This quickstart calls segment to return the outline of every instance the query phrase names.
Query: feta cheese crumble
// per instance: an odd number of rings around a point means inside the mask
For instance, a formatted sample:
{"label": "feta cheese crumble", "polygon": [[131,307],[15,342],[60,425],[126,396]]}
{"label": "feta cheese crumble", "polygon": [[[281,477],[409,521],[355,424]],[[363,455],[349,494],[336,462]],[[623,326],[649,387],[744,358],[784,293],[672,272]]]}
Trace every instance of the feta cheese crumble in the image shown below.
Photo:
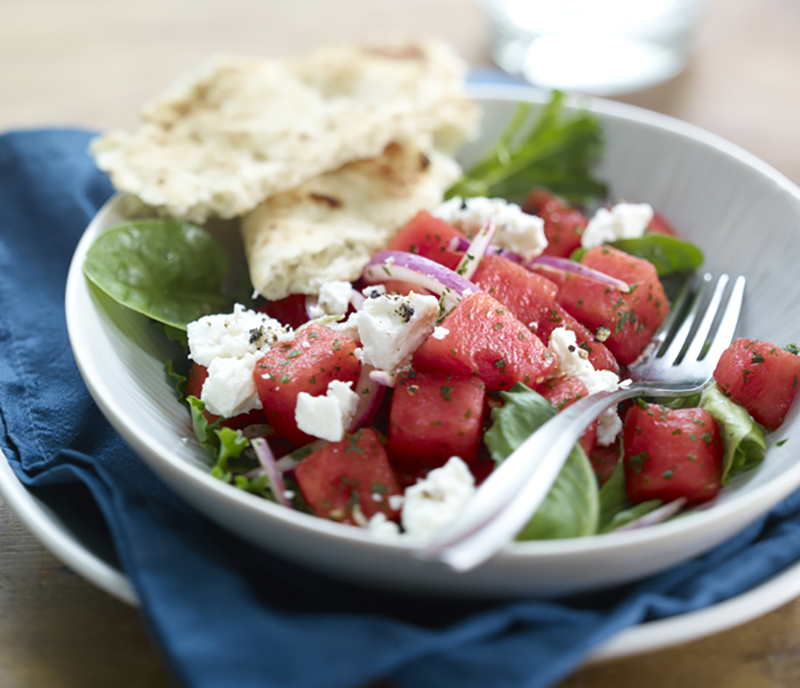
{"label": "feta cheese crumble", "polygon": [[[551,334],[548,351],[556,356],[559,363],[556,371],[567,376],[577,378],[583,382],[590,395],[600,391],[608,391],[613,392],[619,388],[619,378],[615,373],[605,370],[596,370],[588,359],[588,353],[578,346],[574,331],[563,328],[557,328]],[[604,412],[598,419],[598,426],[597,443],[601,446],[607,446],[613,443],[622,426],[616,409],[612,407]]]}
{"label": "feta cheese crumble", "polygon": [[439,313],[439,306],[437,297],[419,295],[412,292],[407,296],[383,294],[367,298],[360,310],[348,319],[348,324],[352,321],[357,327],[359,340],[363,347],[362,361],[382,371],[393,373],[408,365],[412,354],[434,330]]}
{"label": "feta cheese crumble", "polygon": [[351,283],[344,281],[332,281],[323,284],[319,291],[317,304],[310,309],[309,314],[314,318],[322,317],[326,315],[345,315],[348,310],[353,290]]}
{"label": "feta cheese crumble", "polygon": [[318,438],[334,442],[342,440],[345,432],[352,420],[359,400],[358,395],[351,389],[353,383],[334,380],[329,383],[326,396],[313,396],[303,391],[298,394],[295,410],[295,418],[298,427],[301,431]]}
{"label": "feta cheese crumble", "polygon": [[426,478],[405,489],[403,508],[401,519],[403,527],[408,536],[420,539],[430,539],[453,521],[474,494],[475,490],[474,478],[465,462],[458,457],[451,457],[443,467],[432,470]]}
{"label": "feta cheese crumble", "polygon": [[590,248],[619,239],[638,238],[642,236],[653,217],[654,213],[652,207],[648,204],[619,203],[613,206],[610,210],[606,208],[599,208],[591,219],[581,235],[581,245],[585,248]]}
{"label": "feta cheese crumble", "polygon": [[474,197],[463,200],[456,196],[437,207],[432,213],[470,236],[474,235],[491,220],[495,223],[497,230],[494,239],[495,243],[521,256],[526,260],[530,260],[540,255],[548,245],[544,230],[544,222],[542,218],[524,213],[519,206],[499,198]]}
{"label": "feta cheese crumble", "polygon": [[201,392],[201,399],[210,413],[227,418],[262,407],[253,378],[253,372],[257,362],[263,354],[246,352],[242,357],[218,357],[213,359],[208,367],[208,376],[203,385]]}
{"label": "feta cheese crumble", "polygon": [[274,344],[279,335],[283,334],[285,329],[278,321],[264,314],[247,309],[242,304],[235,304],[233,314],[216,314],[203,317],[187,325],[187,335],[190,352],[188,357],[198,364],[208,367],[215,358],[241,357],[248,353],[252,354],[269,347]]}
{"label": "feta cheese crumble", "polygon": [[439,340],[443,340],[446,336],[450,334],[450,331],[446,328],[440,326],[436,326],[431,336],[435,339]]}
{"label": "feta cheese crumble", "polygon": [[388,520],[385,514],[381,512],[377,512],[372,516],[367,525],[368,530],[378,539],[392,541],[400,538],[400,533],[398,525],[392,521]]}

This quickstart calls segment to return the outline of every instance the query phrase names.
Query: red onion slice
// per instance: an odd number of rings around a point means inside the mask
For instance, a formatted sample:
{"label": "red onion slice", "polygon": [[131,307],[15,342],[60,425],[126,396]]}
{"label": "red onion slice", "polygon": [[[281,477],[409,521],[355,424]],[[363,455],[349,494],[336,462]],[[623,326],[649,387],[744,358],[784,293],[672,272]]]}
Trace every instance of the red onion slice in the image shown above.
{"label": "red onion slice", "polygon": [[[522,263],[523,259],[517,254],[507,249],[495,244],[490,244],[486,250],[485,255],[496,256],[502,257],[515,263]],[[470,243],[466,238],[460,237],[453,237],[450,241],[448,248],[451,252],[465,252],[469,249]]]}
{"label": "red onion slice", "polygon": [[370,379],[376,384],[382,387],[388,387],[393,388],[396,384],[396,376],[391,373],[384,371],[373,370],[369,375]]}
{"label": "red onion slice", "polygon": [[449,269],[431,260],[418,255],[402,251],[383,251],[376,254],[365,267],[362,277],[367,284],[377,284],[393,279],[409,282],[425,288],[444,299],[445,310],[453,309],[466,294],[479,291],[473,283]]}
{"label": "red onion slice", "polygon": [[353,432],[360,427],[369,423],[375,416],[385,393],[386,388],[371,378],[371,374],[375,371],[374,367],[368,364],[362,364],[360,374],[353,390],[360,396],[352,420],[347,428],[347,432]]}
{"label": "red onion slice", "polygon": [[269,480],[270,489],[277,503],[289,508],[293,508],[291,501],[285,495],[286,490],[281,471],[279,469],[273,454],[266,440],[262,438],[253,438],[251,444],[257,457]]}
{"label": "red onion slice", "polygon": [[552,256],[540,256],[527,263],[526,267],[533,266],[547,270],[553,270],[559,272],[567,272],[616,289],[624,293],[629,293],[630,289],[629,285],[623,281],[583,265],[570,259]]}
{"label": "red onion slice", "polygon": [[476,271],[496,232],[496,225],[490,220],[477,234],[468,247],[463,257],[456,268],[455,272],[466,279],[471,280]]}
{"label": "red onion slice", "polygon": [[354,310],[359,311],[363,305],[366,298],[363,294],[354,289],[351,295],[350,299],[350,303]]}
{"label": "red onion slice", "polygon": [[[302,447],[288,455],[282,457],[276,461],[276,466],[281,473],[287,473],[294,470],[296,467],[305,457],[329,444],[327,440],[318,439],[311,443]],[[293,458],[299,455],[300,458]]]}
{"label": "red onion slice", "polygon": [[652,526],[667,520],[680,511],[686,503],[687,499],[683,496],[670,502],[619,528],[616,529],[612,532],[622,532],[636,530]]}
{"label": "red onion slice", "polygon": [[309,320],[313,320],[320,317],[319,309],[318,304],[318,297],[315,295],[307,295],[305,301],[305,306],[306,314]]}

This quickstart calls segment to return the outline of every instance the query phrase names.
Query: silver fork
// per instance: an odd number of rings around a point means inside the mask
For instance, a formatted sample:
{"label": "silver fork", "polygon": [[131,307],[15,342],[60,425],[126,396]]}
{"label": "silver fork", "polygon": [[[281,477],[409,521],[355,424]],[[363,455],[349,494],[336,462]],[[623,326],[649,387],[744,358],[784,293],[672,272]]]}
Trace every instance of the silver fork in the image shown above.
{"label": "silver fork", "polygon": [[571,450],[586,428],[601,412],[625,399],[646,395],[656,397],[684,397],[699,393],[710,381],[719,356],[732,342],[741,307],[745,283],[744,276],[737,277],[731,290],[726,290],[729,280],[728,275],[720,275],[712,291],[712,275],[705,274],[691,287],[684,290],[648,349],[651,353],[629,368],[630,384],[613,392],[599,392],[576,402],[539,428],[489,476],[454,522],[417,553],[418,558],[441,561],[458,571],[466,571],[479,565],[498,552],[521,530],[546,496]]}

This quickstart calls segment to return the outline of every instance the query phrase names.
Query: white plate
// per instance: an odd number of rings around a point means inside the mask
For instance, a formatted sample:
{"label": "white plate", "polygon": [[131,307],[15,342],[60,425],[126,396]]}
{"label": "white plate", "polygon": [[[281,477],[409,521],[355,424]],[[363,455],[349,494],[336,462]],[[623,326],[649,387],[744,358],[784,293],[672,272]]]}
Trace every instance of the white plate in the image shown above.
{"label": "white plate", "polygon": [[[695,640],[735,627],[773,610],[800,595],[800,561],[765,583],[732,599],[701,610],[639,625],[626,629],[592,652],[587,659],[588,663],[616,659],[652,651]],[[68,504],[55,511],[38,498],[19,481],[0,450],[0,493],[12,510],[43,545],[56,557],[90,582],[123,602],[135,606],[139,604],[136,594],[127,578],[117,565],[92,548],[92,538],[87,538],[67,517]]]}
{"label": "white plate", "polygon": [[[164,382],[162,361],[169,357],[165,343],[143,317],[113,303],[88,286],[80,267],[96,235],[126,216],[125,196],[109,202],[91,223],[76,249],[67,282],[66,313],[72,349],[90,392],[111,423],[154,471],[190,504],[254,544],[321,571],[371,585],[453,595],[555,594],[616,584],[653,574],[705,552],[742,530],[800,485],[800,433],[795,431],[800,408],[796,405],[783,427],[769,441],[787,440],[782,447],[772,447],[764,464],[724,490],[713,507],[685,518],[644,530],[571,540],[513,543],[481,568],[459,575],[441,565],[417,560],[410,545],[378,542],[364,531],[292,511],[221,483],[209,475],[203,453],[190,430],[188,414]],[[633,201],[647,201],[668,217],[681,232],[705,249],[709,271],[747,274],[748,288],[741,333],[782,344],[796,339],[795,324],[800,318],[800,282],[795,277],[794,257],[800,254],[800,190],[778,173],[737,147],[692,126],[630,106],[595,100],[586,102],[602,122],[608,145],[598,174],[611,182],[613,195]],[[511,115],[516,100],[537,98],[528,89],[481,88],[477,100],[485,108],[484,139],[465,147],[463,160],[473,158],[497,135]]]}

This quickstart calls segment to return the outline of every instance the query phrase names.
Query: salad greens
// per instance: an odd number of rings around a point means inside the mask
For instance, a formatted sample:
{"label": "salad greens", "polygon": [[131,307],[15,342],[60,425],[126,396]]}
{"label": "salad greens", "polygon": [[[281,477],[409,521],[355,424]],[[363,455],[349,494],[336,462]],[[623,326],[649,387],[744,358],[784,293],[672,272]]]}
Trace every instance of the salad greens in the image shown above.
{"label": "salad greens", "polygon": [[[623,239],[616,240],[605,244],[616,248],[636,257],[646,259],[655,266],[659,277],[695,270],[703,264],[704,258],[702,251],[692,243],[670,235],[646,232],[641,238]],[[572,253],[571,259],[579,261],[587,249],[581,248]]]}
{"label": "salad greens", "polygon": [[600,512],[597,532],[601,534],[607,533],[634,521],[662,505],[662,500],[652,500],[633,506],[627,499],[625,489],[625,479],[622,458],[620,454],[620,460],[608,481],[600,488],[599,495]]}
{"label": "salad greens", "polygon": [[87,253],[83,268],[86,277],[108,295],[121,304],[175,329],[185,330],[188,323],[212,313],[229,312],[234,302],[222,292],[228,268],[224,251],[206,231],[192,224],[171,219],[145,219],[127,221],[113,227],[96,239]]}
{"label": "salad greens", "polygon": [[535,186],[543,186],[573,203],[586,203],[605,196],[607,192],[606,184],[592,176],[591,166],[602,154],[603,140],[600,123],[585,110],[569,116],[564,113],[562,93],[555,91],[550,102],[544,106],[535,121],[531,116],[531,104],[519,103],[509,124],[489,152],[446,193],[446,198],[483,196],[500,197],[520,203]]}
{"label": "salad greens", "polygon": [[748,470],[758,465],[764,460],[766,453],[766,445],[762,431],[746,410],[726,397],[717,385],[712,385],[704,390],[700,400],[699,406],[708,412],[718,424],[722,436],[724,448],[722,484],[727,484],[732,476],[739,472]]}
{"label": "salad greens", "polygon": [[[594,534],[597,530],[599,511],[597,482],[588,459],[580,446],[576,445],[570,455],[547,496],[526,526],[517,536],[517,540],[553,539],[581,537]],[[484,440],[491,452],[493,458],[498,465],[516,449],[537,429],[557,413],[546,399],[521,383],[517,383],[510,391],[499,393],[505,402],[503,407],[492,410],[492,427],[485,433]]]}

